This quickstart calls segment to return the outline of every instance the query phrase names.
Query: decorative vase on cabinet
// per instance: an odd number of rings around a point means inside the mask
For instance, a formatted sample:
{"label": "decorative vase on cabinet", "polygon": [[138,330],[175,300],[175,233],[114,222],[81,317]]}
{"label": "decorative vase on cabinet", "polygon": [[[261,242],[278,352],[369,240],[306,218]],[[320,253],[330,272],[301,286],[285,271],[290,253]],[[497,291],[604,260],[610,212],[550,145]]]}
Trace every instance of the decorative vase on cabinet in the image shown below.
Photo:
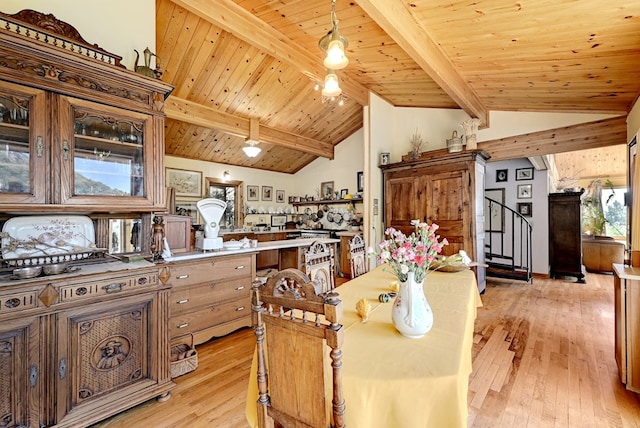
{"label": "decorative vase on cabinet", "polygon": [[414,338],[420,338],[430,331],[433,325],[433,313],[429,304],[424,294],[423,287],[424,281],[418,283],[415,279],[414,272],[408,272],[406,281],[400,282],[398,295],[397,295],[392,308],[392,321],[397,330],[405,337]]}

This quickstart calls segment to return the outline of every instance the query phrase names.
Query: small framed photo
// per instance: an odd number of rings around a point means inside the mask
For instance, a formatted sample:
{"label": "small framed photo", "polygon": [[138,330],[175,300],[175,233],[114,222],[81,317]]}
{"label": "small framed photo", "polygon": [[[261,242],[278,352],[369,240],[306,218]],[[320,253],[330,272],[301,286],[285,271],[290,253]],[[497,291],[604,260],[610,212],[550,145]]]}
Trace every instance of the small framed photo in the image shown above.
{"label": "small framed photo", "polygon": [[284,203],[285,201],[285,191],[283,190],[276,190],[276,202],[279,203]]}
{"label": "small framed photo", "polygon": [[247,200],[250,201],[258,201],[259,199],[259,186],[255,185],[247,185]]}
{"label": "small framed photo", "polygon": [[517,203],[517,209],[519,214],[526,217],[531,217],[532,215],[532,203],[530,202],[525,202],[523,203]]}
{"label": "small framed photo", "polygon": [[530,184],[524,184],[522,185],[518,185],[517,188],[517,197],[521,199],[531,199],[532,197],[532,185]]}
{"label": "small framed photo", "polygon": [[321,184],[320,191],[320,195],[321,199],[333,199],[334,186],[334,182],[332,181],[330,182],[322,182]]}
{"label": "small framed photo", "polygon": [[348,193],[348,189],[341,189],[340,194],[340,198],[342,199],[346,198],[345,197]]}
{"label": "small framed photo", "polygon": [[272,201],[273,199],[273,190],[272,186],[262,186],[262,201]]}
{"label": "small framed photo", "polygon": [[166,186],[174,188],[176,196],[199,197],[202,197],[202,172],[169,168],[165,168],[165,174]]}
{"label": "small framed photo", "polygon": [[364,188],[364,182],[363,171],[359,171],[358,173],[357,171],[357,192],[363,192]]}
{"label": "small framed photo", "polygon": [[508,169],[499,169],[501,170],[496,170],[496,182],[504,182],[508,181]]}
{"label": "small framed photo", "polygon": [[533,166],[528,168],[522,168],[516,169],[516,181],[528,180],[532,180],[533,178],[534,170]]}
{"label": "small framed photo", "polygon": [[271,226],[278,227],[283,226],[285,225],[287,220],[287,216],[285,215],[272,215],[271,218]]}
{"label": "small framed photo", "polygon": [[385,165],[390,164],[390,153],[388,152],[382,152],[381,154],[380,152],[379,165]]}

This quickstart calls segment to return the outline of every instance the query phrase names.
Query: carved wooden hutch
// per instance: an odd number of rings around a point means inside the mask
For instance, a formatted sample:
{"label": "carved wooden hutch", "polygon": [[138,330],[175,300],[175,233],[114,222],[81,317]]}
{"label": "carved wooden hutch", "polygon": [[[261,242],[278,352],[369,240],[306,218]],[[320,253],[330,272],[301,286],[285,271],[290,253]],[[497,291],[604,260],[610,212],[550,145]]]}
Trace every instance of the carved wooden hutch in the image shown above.
{"label": "carved wooden hutch", "polygon": [[[106,247],[109,241],[108,216],[135,216],[147,219],[140,236],[149,236],[151,213],[165,210],[163,102],[172,89],[167,83],[132,72],[120,65],[120,58],[84,41],[73,27],[50,16],[25,9],[14,16],[0,14],[0,213],[0,222],[21,214],[76,213],[90,216],[96,224],[96,245]],[[0,279],[0,426],[85,426],[153,397],[167,396],[172,386],[169,363],[168,300],[170,286],[159,279],[159,268],[146,261],[128,264],[85,265],[79,273],[23,280]]]}
{"label": "carved wooden hutch", "polygon": [[[483,203],[485,163],[489,156],[481,150],[467,150],[455,153],[448,153],[446,149],[423,153],[419,159],[380,166],[384,174],[384,222],[386,228],[392,227],[409,235],[414,229],[410,222],[415,219],[440,225],[438,232],[442,239],[446,237],[449,243],[443,250],[443,254],[450,255],[464,249],[473,260],[482,263],[484,259],[484,207]],[[484,267],[477,267],[476,274],[479,290],[483,291],[486,283]]]}

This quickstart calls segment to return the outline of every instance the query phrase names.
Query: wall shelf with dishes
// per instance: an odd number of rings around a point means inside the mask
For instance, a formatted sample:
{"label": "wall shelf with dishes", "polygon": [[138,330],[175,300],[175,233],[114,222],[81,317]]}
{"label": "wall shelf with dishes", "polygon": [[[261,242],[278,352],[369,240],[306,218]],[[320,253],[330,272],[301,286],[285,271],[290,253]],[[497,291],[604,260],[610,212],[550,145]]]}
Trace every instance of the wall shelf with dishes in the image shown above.
{"label": "wall shelf with dishes", "polygon": [[350,203],[354,204],[357,203],[362,202],[362,198],[353,198],[351,199],[345,199],[323,200],[319,200],[300,202],[292,202],[292,206],[303,206],[316,205],[339,204]]}

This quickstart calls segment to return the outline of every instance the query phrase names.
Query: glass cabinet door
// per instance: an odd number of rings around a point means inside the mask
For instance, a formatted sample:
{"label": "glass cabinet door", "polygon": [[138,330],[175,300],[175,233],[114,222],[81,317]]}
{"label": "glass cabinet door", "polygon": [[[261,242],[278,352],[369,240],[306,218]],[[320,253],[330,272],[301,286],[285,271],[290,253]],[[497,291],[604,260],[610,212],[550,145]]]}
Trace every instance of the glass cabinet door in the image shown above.
{"label": "glass cabinet door", "polygon": [[44,203],[46,196],[46,175],[47,161],[49,152],[44,141],[45,118],[44,101],[44,92],[0,81],[0,203]]}
{"label": "glass cabinet door", "polygon": [[149,148],[151,140],[148,134],[152,131],[150,116],[104,106],[98,106],[89,102],[62,97],[63,112],[69,112],[70,125],[60,125],[61,144],[60,152],[63,175],[69,175],[70,180],[62,189],[62,203],[102,203],[119,205],[132,198],[143,201],[148,198],[147,166],[151,156]]}

